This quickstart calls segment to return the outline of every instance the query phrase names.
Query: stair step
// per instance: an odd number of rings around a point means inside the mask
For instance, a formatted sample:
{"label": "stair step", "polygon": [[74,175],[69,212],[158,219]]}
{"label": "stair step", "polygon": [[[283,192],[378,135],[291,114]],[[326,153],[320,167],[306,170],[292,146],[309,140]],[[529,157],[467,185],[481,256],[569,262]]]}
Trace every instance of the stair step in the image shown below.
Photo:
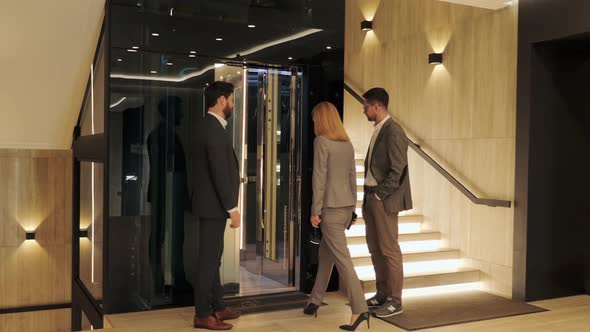
{"label": "stair step", "polygon": [[[440,233],[429,233],[430,240],[426,236],[422,235],[423,239],[419,241],[414,234],[400,234],[399,243],[402,254],[409,253],[430,251],[434,250],[438,250],[441,248]],[[352,257],[360,257],[369,255],[368,247],[364,236],[362,237],[354,237],[347,239],[348,243],[348,248]]]}
{"label": "stair step", "polygon": [[[403,211],[398,213],[399,218],[406,216],[411,216],[420,215],[421,213],[422,212],[412,209],[410,210]],[[362,203],[361,205],[356,207],[355,209],[355,213],[356,213],[358,217],[362,217]]]}
{"label": "stair step", "polygon": [[[421,215],[409,215],[407,216],[402,216],[398,217],[399,234],[416,233],[420,232],[423,218]],[[358,218],[354,225],[351,226],[350,230],[346,231],[346,237],[361,236],[365,236],[365,221],[362,217]]]}
{"label": "stair step", "polygon": [[[440,240],[441,238],[441,232],[420,232],[418,233],[400,234],[398,240],[400,243],[405,242],[423,241]],[[364,235],[362,236],[352,236],[347,238],[347,242],[349,246],[354,245],[366,245],[366,240]]]}
{"label": "stair step", "polygon": [[[404,215],[406,214],[402,215],[398,215],[398,223],[400,224],[405,223],[403,224],[412,223],[416,223],[421,224],[423,221],[423,215],[416,214],[412,214]],[[355,225],[365,225],[365,221],[363,217],[358,217],[356,223],[355,221]]]}
{"label": "stair step", "polygon": [[357,215],[357,217],[362,217],[362,207],[359,207],[357,202],[357,206],[355,208],[355,212]]}
{"label": "stair step", "polygon": [[[455,271],[429,272],[416,275],[404,275],[404,289],[421,288],[447,285],[469,283],[480,281],[480,271],[471,269],[458,269]],[[368,278],[360,278],[364,293],[376,292],[376,283],[373,276]]]}
{"label": "stair step", "polygon": [[[403,253],[403,260],[404,264],[407,263],[423,262],[427,261],[444,260],[454,260],[460,258],[460,251],[456,249],[440,249],[436,250],[428,251],[423,252]],[[370,255],[364,255],[366,256],[353,257],[353,264],[355,267],[362,266],[371,266],[372,263]]]}

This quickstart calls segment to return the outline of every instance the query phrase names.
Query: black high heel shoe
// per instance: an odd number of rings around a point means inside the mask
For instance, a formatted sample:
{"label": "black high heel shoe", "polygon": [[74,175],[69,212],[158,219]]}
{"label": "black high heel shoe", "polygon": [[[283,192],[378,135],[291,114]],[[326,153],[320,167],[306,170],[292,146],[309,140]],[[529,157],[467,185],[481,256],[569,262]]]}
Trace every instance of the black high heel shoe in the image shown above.
{"label": "black high heel shoe", "polygon": [[340,329],[348,331],[355,331],[358,326],[365,320],[367,321],[367,327],[370,328],[369,320],[370,316],[368,312],[364,313],[360,314],[358,318],[356,320],[353,325],[342,325],[341,324]]}
{"label": "black high heel shoe", "polygon": [[309,315],[314,315],[316,319],[317,317],[317,312],[320,306],[312,303],[310,303],[303,309],[304,314]]}

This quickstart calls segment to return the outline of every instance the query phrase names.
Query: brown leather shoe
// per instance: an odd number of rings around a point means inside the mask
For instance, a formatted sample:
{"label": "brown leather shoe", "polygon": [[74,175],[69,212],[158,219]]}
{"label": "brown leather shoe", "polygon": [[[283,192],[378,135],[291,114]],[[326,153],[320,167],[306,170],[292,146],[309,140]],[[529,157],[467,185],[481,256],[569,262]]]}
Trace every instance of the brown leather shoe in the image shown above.
{"label": "brown leather shoe", "polygon": [[214,314],[218,320],[224,321],[227,320],[237,319],[241,314],[240,312],[226,307],[223,311],[214,312]]}
{"label": "brown leather shoe", "polygon": [[196,316],[194,318],[194,328],[198,328],[212,330],[227,330],[232,329],[233,325],[226,323],[223,322],[215,317],[214,315],[210,315],[209,317],[203,318]]}

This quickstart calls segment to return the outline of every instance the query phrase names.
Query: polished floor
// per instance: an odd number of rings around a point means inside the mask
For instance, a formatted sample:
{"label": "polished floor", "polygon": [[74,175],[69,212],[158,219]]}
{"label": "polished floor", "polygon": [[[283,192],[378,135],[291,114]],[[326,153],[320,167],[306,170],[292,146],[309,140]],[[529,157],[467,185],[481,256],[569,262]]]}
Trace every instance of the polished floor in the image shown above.
{"label": "polished floor", "polygon": [[[466,332],[534,331],[539,332],[558,331],[579,332],[590,331],[590,296],[582,295],[573,297],[534,302],[532,304],[551,310],[545,312],[470,323],[423,330],[433,332],[445,332],[449,331]],[[325,301],[328,305],[320,308],[318,319],[303,315],[302,310],[290,310],[259,314],[246,315],[232,322],[235,326],[232,331],[281,332],[339,331],[338,325],[346,322],[350,313],[346,298],[341,293],[330,293]],[[108,324],[112,325],[112,332],[181,332],[196,331],[192,328],[193,308],[182,308],[149,312],[114,315],[108,317]],[[385,331],[392,332],[404,330],[377,319],[372,319],[370,331],[377,332]],[[367,326],[363,325],[356,331],[367,331]]]}
{"label": "polished floor", "polygon": [[292,289],[288,287],[284,284],[276,281],[263,275],[253,273],[249,271],[246,268],[242,267],[240,269],[240,296],[245,296],[255,294],[264,294],[265,292],[261,290],[267,290],[266,292],[273,292],[288,291]]}

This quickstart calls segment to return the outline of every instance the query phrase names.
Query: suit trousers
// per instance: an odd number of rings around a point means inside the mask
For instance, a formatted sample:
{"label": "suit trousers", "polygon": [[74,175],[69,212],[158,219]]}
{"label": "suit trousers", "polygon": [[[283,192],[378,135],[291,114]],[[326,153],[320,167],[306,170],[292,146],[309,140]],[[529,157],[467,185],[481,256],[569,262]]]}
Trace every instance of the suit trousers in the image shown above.
{"label": "suit trousers", "polygon": [[225,310],[225,304],[223,300],[223,290],[220,280],[220,268],[224,245],[224,235],[227,219],[206,219],[202,218],[199,220],[198,251],[198,259],[194,295],[195,311],[197,316],[203,318],[210,316],[214,312]]}
{"label": "suit trousers", "polygon": [[376,277],[377,298],[383,300],[390,297],[395,304],[402,305],[401,299],[403,284],[403,266],[402,255],[398,240],[398,212],[387,215],[382,201],[376,198],[375,194],[369,194],[365,193],[365,202],[363,212],[366,228],[366,240],[371,257]]}
{"label": "suit trousers", "polygon": [[347,245],[345,234],[345,230],[350,222],[354,207],[344,207],[342,208],[326,208],[322,209],[322,219],[320,226],[322,233],[322,238],[319,250],[319,263],[317,275],[311,295],[311,303],[320,305],[326,293],[327,288],[332,270],[335,265],[347,288],[347,295],[350,302],[353,315],[369,311],[368,310],[361,285],[353,266],[352,260]]}

